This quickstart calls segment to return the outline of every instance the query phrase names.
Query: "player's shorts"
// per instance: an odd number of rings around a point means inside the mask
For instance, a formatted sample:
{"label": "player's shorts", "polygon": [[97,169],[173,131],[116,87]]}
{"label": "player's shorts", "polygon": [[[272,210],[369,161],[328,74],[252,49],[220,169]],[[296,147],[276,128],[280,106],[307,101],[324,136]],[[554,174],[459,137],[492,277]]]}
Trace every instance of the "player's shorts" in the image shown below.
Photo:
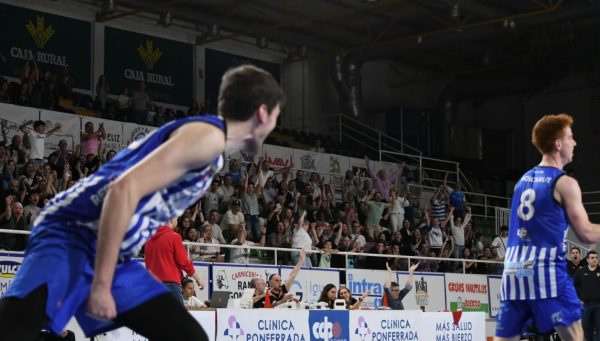
{"label": "player's shorts", "polygon": [[[46,314],[50,319],[47,328],[57,334],[61,332],[72,317],[75,316],[84,332],[90,337],[102,332],[120,327],[116,321],[99,321],[86,315],[86,306],[93,277],[94,257],[81,248],[76,248],[73,240],[58,240],[45,236],[30,241],[24,260],[4,296],[23,298],[35,289],[43,285],[47,286]],[[127,260],[117,264],[112,287],[112,294],[116,304],[117,314],[127,311],[161,294],[169,292],[163,285],[153,278],[141,264],[134,260]]]}
{"label": "player's shorts", "polygon": [[497,316],[496,336],[507,338],[513,337],[521,334],[528,319],[533,318],[538,331],[544,333],[549,331],[556,327],[566,327],[581,319],[581,305],[574,289],[573,285],[569,284],[560,290],[559,296],[555,298],[540,299],[534,300],[506,300],[500,302],[500,309]]}

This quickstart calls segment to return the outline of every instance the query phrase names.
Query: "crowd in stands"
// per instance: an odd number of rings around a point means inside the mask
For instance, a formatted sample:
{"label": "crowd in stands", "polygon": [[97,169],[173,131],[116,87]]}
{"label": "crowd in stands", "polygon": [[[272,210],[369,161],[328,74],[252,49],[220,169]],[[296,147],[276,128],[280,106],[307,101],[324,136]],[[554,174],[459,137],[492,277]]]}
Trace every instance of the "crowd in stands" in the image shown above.
{"label": "crowd in stands", "polygon": [[[346,267],[384,269],[387,261],[396,270],[408,270],[406,259],[394,258],[394,255],[496,260],[503,257],[505,233],[486,246],[483,236],[476,232],[464,194],[458,187],[453,190],[444,184],[439,187],[427,208],[419,208],[418,203],[404,187],[403,173],[407,165],[401,162],[391,174],[372,169],[369,159],[364,158],[368,175],[348,170],[339,189],[316,172],[306,173],[302,170],[292,170],[293,165],[272,170],[261,156],[253,163],[242,164],[239,160],[231,159],[228,170],[215,178],[209,190],[201,200],[186,210],[175,228],[185,241],[208,243],[212,246],[191,246],[190,251],[193,260],[220,261],[247,263],[251,254],[247,248],[230,249],[219,246],[225,244],[318,250],[306,257],[305,265],[324,267]],[[44,139],[60,128],[60,124],[48,130],[43,121],[23,123],[20,128],[23,134],[7,139],[6,128],[2,127],[3,139],[0,143],[1,194],[4,199],[0,209],[0,228],[29,230],[42,207],[55,195],[95,171],[117,153],[113,150],[107,151],[102,148],[106,134],[102,125],[96,128],[88,121],[81,136],[81,145],[70,151],[66,140],[59,141],[59,149],[44,156]],[[420,271],[462,271],[462,263],[438,260],[434,258],[420,262]],[[23,235],[0,234],[0,249],[23,250],[26,239]],[[466,262],[466,271],[470,273],[495,273],[495,264]],[[277,259],[280,264],[296,264],[299,252],[278,251]],[[364,254],[345,258],[339,251],[349,251]],[[269,258],[274,254],[262,252],[257,255]]]}

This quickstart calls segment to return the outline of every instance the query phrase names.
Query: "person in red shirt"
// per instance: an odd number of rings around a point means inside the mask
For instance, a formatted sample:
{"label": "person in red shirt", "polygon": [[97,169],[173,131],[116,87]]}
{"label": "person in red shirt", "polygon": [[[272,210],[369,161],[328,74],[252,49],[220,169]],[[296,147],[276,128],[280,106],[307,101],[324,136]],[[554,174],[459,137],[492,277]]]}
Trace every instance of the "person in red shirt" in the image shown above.
{"label": "person in red shirt", "polygon": [[183,245],[181,236],[172,230],[177,224],[177,218],[170,220],[168,225],[159,227],[154,235],[147,242],[145,246],[145,262],[147,270],[166,286],[173,294],[177,300],[184,304],[181,285],[181,282],[184,277],[182,271],[195,279],[201,290],[204,288],[204,283],[196,272],[192,262],[189,258]]}

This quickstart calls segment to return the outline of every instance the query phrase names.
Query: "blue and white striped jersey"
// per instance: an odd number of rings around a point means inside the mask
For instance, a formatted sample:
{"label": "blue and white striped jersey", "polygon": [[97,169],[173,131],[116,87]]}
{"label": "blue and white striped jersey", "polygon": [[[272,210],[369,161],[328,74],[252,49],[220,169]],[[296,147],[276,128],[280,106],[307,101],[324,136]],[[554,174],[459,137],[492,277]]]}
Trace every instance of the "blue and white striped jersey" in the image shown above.
{"label": "blue and white striped jersey", "polygon": [[565,240],[569,223],[564,209],[555,199],[553,194],[556,181],[565,173],[558,168],[537,166],[530,170],[522,176],[515,188],[512,204],[507,245],[502,282],[501,300],[531,300],[558,297],[558,290],[566,285],[570,285],[571,281],[566,271],[566,244]]}
{"label": "blue and white striped jersey", "polygon": [[[32,238],[38,235],[47,235],[55,237],[69,237],[76,236],[77,244],[91,252],[95,251],[100,215],[109,183],[127,170],[135,165],[166,141],[172,132],[186,123],[195,122],[203,122],[214,125],[225,131],[225,124],[221,118],[213,116],[192,116],[170,122],[131,144],[93,174],[81,180],[67,190],[58,194],[42,211],[34,223],[35,227],[32,232]],[[209,187],[215,174],[223,167],[223,156],[219,155],[216,159],[204,167],[187,173],[166,187],[143,198],[139,203],[130,221],[120,248],[120,259],[137,255],[145,243],[160,225],[175,217],[181,216],[185,209],[197,201]]]}

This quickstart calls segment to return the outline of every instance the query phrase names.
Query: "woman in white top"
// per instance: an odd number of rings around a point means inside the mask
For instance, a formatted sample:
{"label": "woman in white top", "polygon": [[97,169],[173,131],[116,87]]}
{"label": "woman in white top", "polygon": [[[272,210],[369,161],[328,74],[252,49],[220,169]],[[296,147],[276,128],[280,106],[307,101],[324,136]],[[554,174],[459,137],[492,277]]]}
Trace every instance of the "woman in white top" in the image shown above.
{"label": "woman in white top", "polygon": [[182,287],[182,293],[183,295],[185,308],[188,310],[195,310],[201,308],[206,308],[206,305],[199,300],[194,294],[194,289],[195,289],[193,280],[188,278],[184,278],[181,283]]}

